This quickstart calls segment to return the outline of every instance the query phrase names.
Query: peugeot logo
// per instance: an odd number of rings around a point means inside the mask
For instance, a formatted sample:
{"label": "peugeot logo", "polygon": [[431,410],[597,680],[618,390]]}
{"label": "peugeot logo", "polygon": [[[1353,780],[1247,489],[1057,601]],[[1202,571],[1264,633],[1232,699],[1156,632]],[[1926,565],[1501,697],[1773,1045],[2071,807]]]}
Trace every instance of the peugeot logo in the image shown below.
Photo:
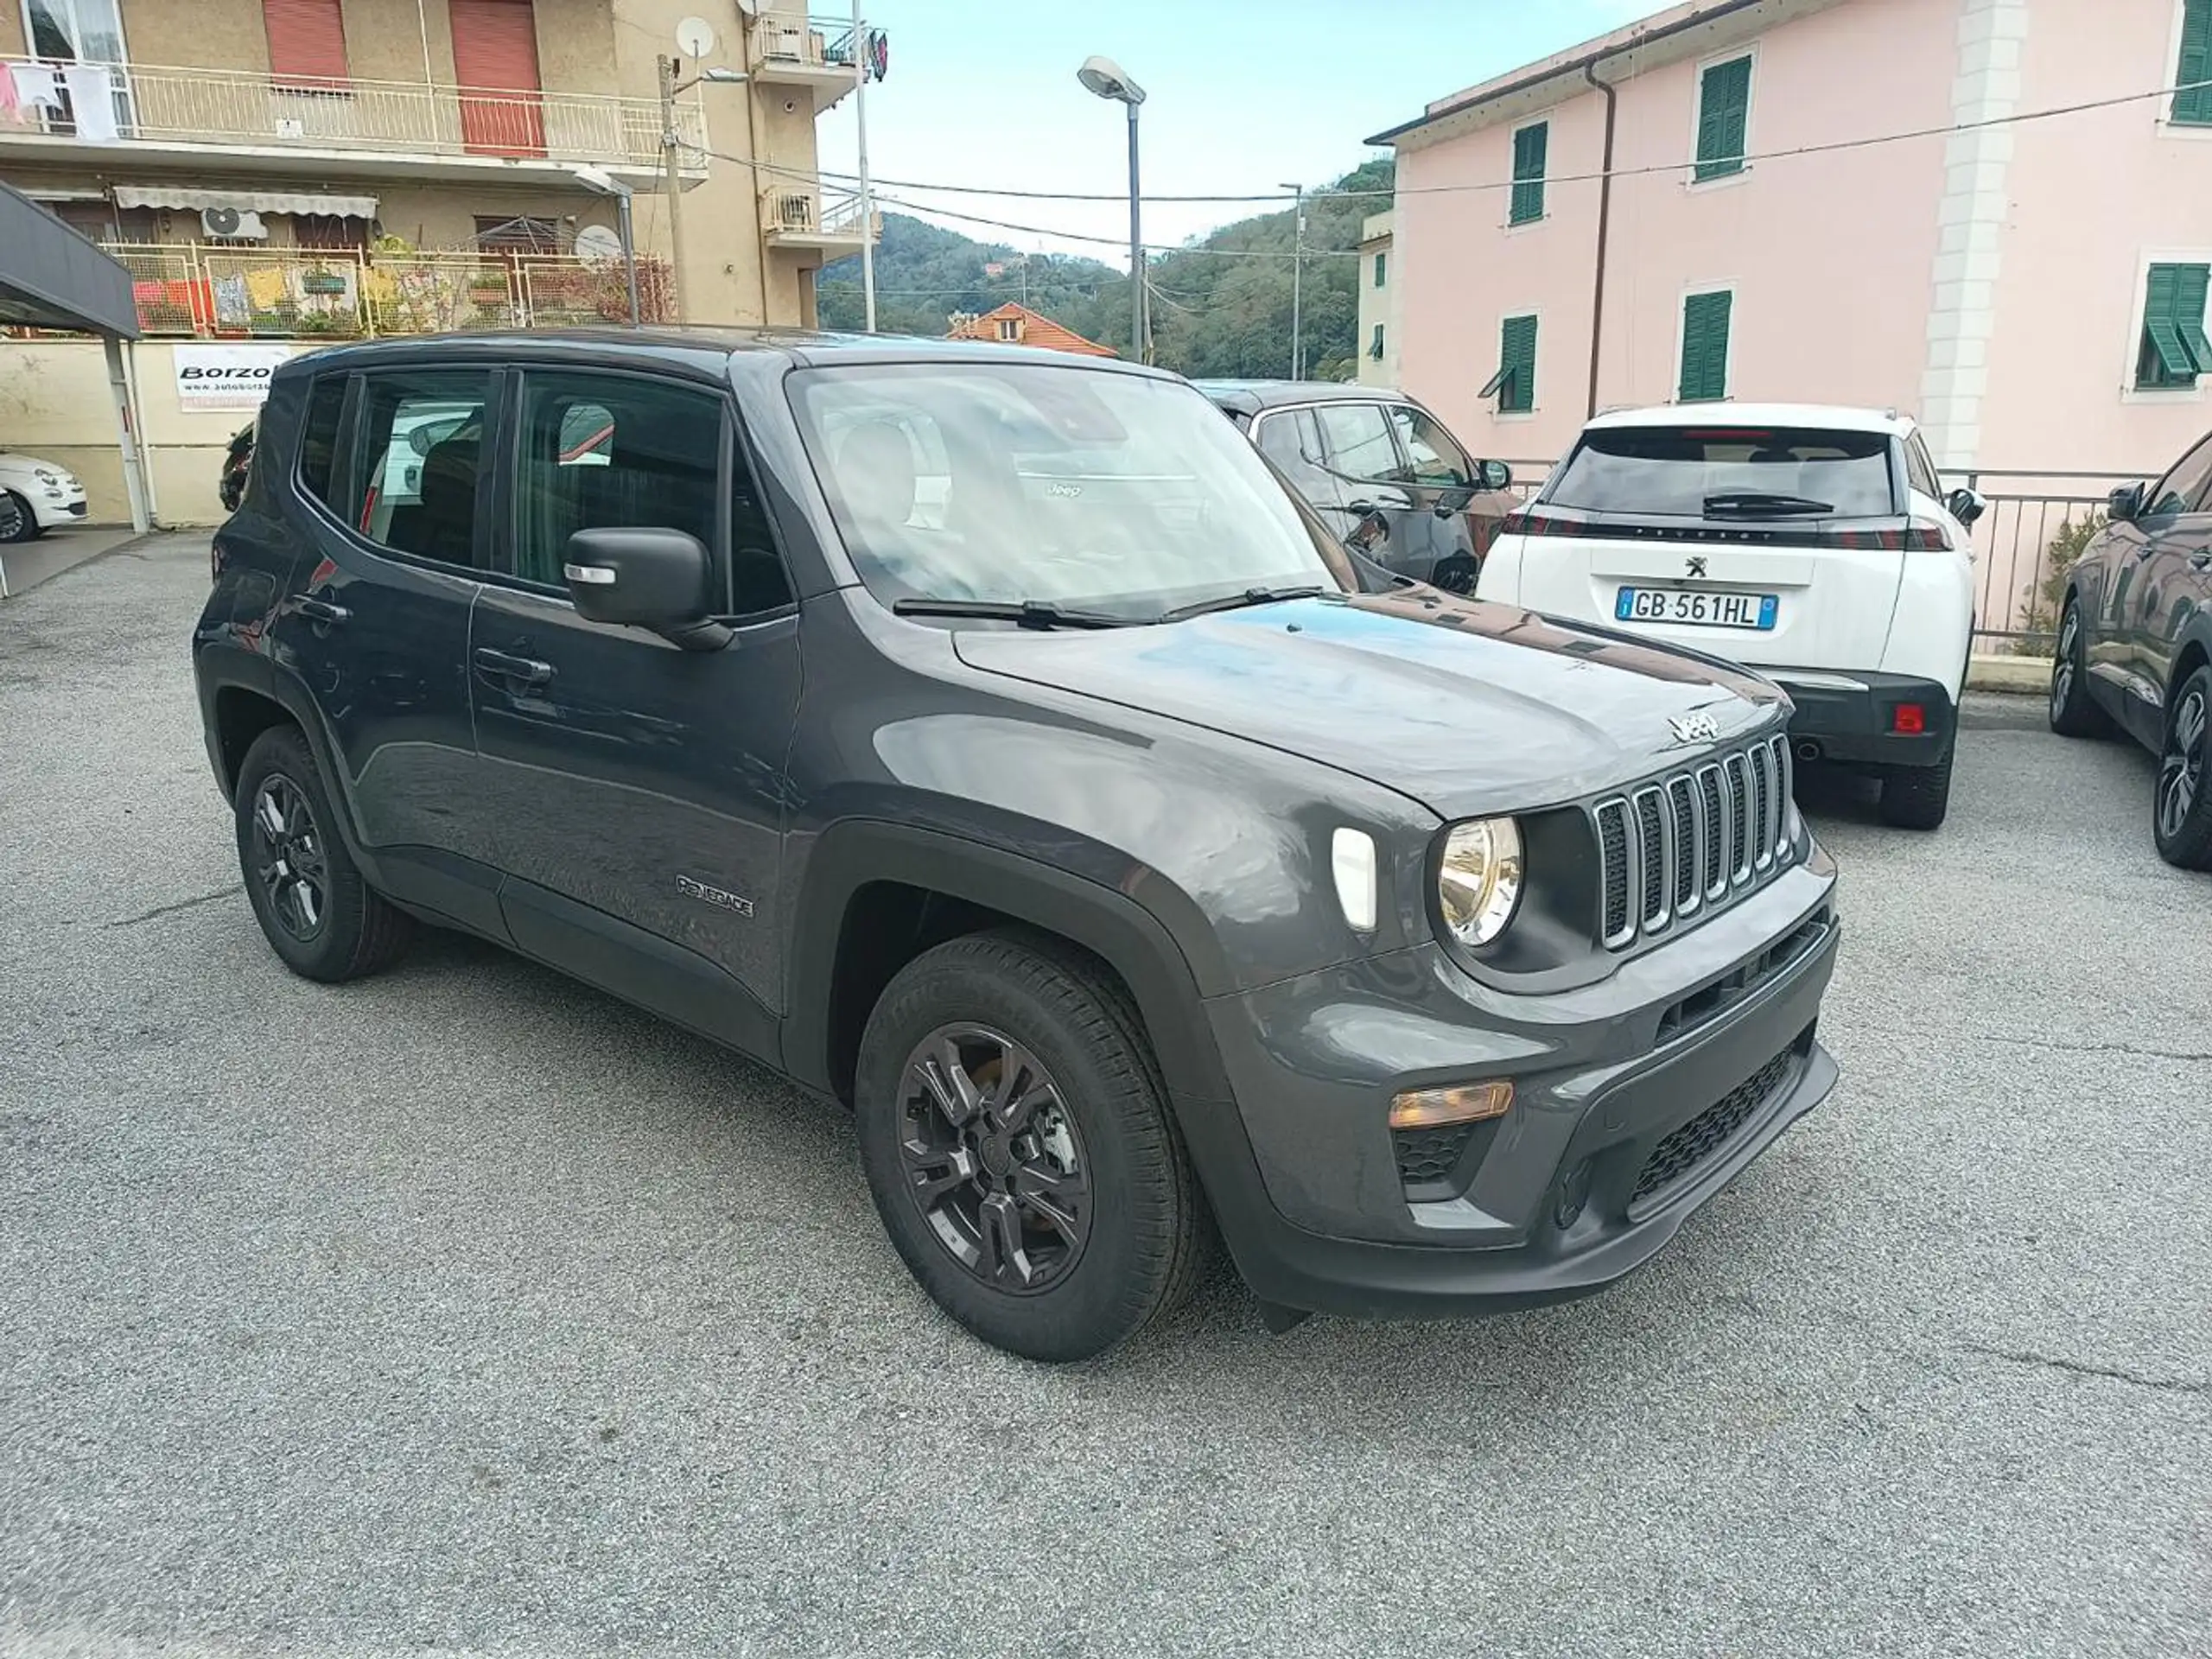
{"label": "peugeot logo", "polygon": [[1690,556],[1688,560],[1687,575],[1690,578],[1702,578],[1707,575],[1707,565],[1706,558],[1700,556]]}
{"label": "peugeot logo", "polygon": [[1671,731],[1678,742],[1688,743],[1715,741],[1719,735],[1719,725],[1713,716],[1700,712],[1671,718],[1669,722]]}

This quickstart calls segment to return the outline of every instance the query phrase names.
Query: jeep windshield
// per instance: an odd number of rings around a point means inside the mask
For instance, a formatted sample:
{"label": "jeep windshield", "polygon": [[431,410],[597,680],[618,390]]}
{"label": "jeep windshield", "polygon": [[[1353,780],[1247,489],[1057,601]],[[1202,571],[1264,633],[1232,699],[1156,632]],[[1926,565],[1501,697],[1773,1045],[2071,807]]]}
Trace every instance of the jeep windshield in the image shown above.
{"label": "jeep windshield", "polygon": [[844,543],[870,593],[910,614],[931,614],[931,601],[971,616],[992,614],[987,607],[1026,607],[1049,625],[1051,612],[1148,622],[1303,590],[1349,591],[1357,587],[1348,556],[1304,515],[1254,449],[1202,395],[1181,382],[1071,366],[950,361],[929,365],[840,365],[798,372],[789,378],[792,407]]}

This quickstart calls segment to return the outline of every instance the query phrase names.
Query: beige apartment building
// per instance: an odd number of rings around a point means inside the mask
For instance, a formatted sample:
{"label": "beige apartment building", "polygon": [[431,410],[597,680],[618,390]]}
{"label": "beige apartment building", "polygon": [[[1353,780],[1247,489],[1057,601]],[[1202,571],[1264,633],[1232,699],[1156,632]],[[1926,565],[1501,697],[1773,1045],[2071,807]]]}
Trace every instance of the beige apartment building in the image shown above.
{"label": "beige apartment building", "polygon": [[[812,325],[817,269],[862,245],[857,202],[817,176],[816,117],[855,90],[854,50],[846,22],[733,0],[0,0],[0,177],[123,258],[134,272],[144,339],[135,349],[133,377],[164,519],[186,524],[213,517],[213,456],[240,417],[191,408],[170,372],[183,341],[309,348],[334,339],[459,327],[562,326],[627,317],[617,196],[630,192],[645,319],[734,324]],[[76,420],[74,341],[0,341],[0,443],[80,462],[98,510],[111,467]],[[675,59],[673,120],[664,125],[660,59]],[[672,181],[663,139],[676,133]]]}

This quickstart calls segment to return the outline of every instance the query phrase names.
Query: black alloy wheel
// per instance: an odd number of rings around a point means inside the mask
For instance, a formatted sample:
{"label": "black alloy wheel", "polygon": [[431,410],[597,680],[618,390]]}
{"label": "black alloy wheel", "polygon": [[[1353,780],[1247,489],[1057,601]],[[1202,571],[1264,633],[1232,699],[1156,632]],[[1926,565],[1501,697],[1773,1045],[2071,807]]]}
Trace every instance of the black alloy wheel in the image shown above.
{"label": "black alloy wheel", "polygon": [[2183,684],[2173,704],[2161,751],[2154,797],[2154,839],[2160,855],[2178,867],[2195,869],[2212,867],[2212,799],[2207,797],[2208,725],[2212,725],[2212,668],[2200,668]]}
{"label": "black alloy wheel", "polygon": [[322,838],[306,794],[293,779],[281,772],[272,772],[261,782],[252,805],[254,874],[268,901],[269,912],[291,938],[305,944],[317,938],[327,923],[330,905],[329,877]]}
{"label": "black alloy wheel", "polygon": [[32,540],[36,536],[38,527],[28,505],[20,496],[10,491],[0,490],[0,544]]}
{"label": "black alloy wheel", "polygon": [[1088,1162],[1074,1122],[1051,1074],[1033,1053],[1010,1037],[985,1025],[940,1027],[914,1047],[904,1070],[900,1099],[900,1154],[906,1194],[940,1245],[967,1272],[996,1290],[1033,1295],[1059,1282],[1079,1262],[1090,1236],[1092,1205]]}
{"label": "black alloy wheel", "polygon": [[2063,736],[2090,737],[2102,734],[2109,728],[2104,712],[2092,702],[2088,690],[2085,634],[2078,603],[2069,598],[2065,605],[2054,651],[2048,715],[2050,730]]}

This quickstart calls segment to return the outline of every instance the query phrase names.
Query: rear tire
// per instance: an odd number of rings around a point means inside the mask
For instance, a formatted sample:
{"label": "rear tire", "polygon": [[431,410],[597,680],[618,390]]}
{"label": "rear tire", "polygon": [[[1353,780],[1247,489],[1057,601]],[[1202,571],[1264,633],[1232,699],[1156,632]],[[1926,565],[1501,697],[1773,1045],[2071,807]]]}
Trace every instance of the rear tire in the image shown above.
{"label": "rear tire", "polygon": [[2048,723],[2054,733],[2071,737],[2089,738],[2107,736],[2112,729],[2110,719],[2092,698],[2087,683],[2086,638],[2078,601],[2069,596],[2062,616],[2059,636],[2054,652]]}
{"label": "rear tire", "polygon": [[1931,766],[1893,766],[1885,771],[1881,780],[1879,810],[1884,821],[1892,827],[1927,831],[1939,828],[1947,817],[1953,769],[1953,753],[1947,752],[1941,761]]}
{"label": "rear tire", "polygon": [[1046,936],[1010,930],[959,938],[923,954],[896,974],[871,1014],[859,1051],[855,1083],[856,1132],[870,1189],[891,1241],[917,1280],[942,1309],[988,1344],[1038,1361],[1089,1359],[1122,1343],[1185,1298],[1196,1274],[1200,1252],[1199,1200],[1150,1048],[1127,994],[1096,960]]}
{"label": "rear tire", "polygon": [[2162,858],[2178,868],[2192,870],[2212,870],[2212,666],[2196,669],[2170,701],[2153,800],[2153,840]]}
{"label": "rear tire", "polygon": [[337,830],[333,805],[310,748],[296,727],[277,726],[264,732],[252,744],[240,768],[234,797],[237,841],[246,892],[270,947],[294,973],[321,982],[340,982],[378,972],[401,955],[412,934],[412,919],[369,888]]}
{"label": "rear tire", "polygon": [[0,491],[0,543],[16,543],[31,541],[43,533],[28,501],[19,494],[11,491]]}

